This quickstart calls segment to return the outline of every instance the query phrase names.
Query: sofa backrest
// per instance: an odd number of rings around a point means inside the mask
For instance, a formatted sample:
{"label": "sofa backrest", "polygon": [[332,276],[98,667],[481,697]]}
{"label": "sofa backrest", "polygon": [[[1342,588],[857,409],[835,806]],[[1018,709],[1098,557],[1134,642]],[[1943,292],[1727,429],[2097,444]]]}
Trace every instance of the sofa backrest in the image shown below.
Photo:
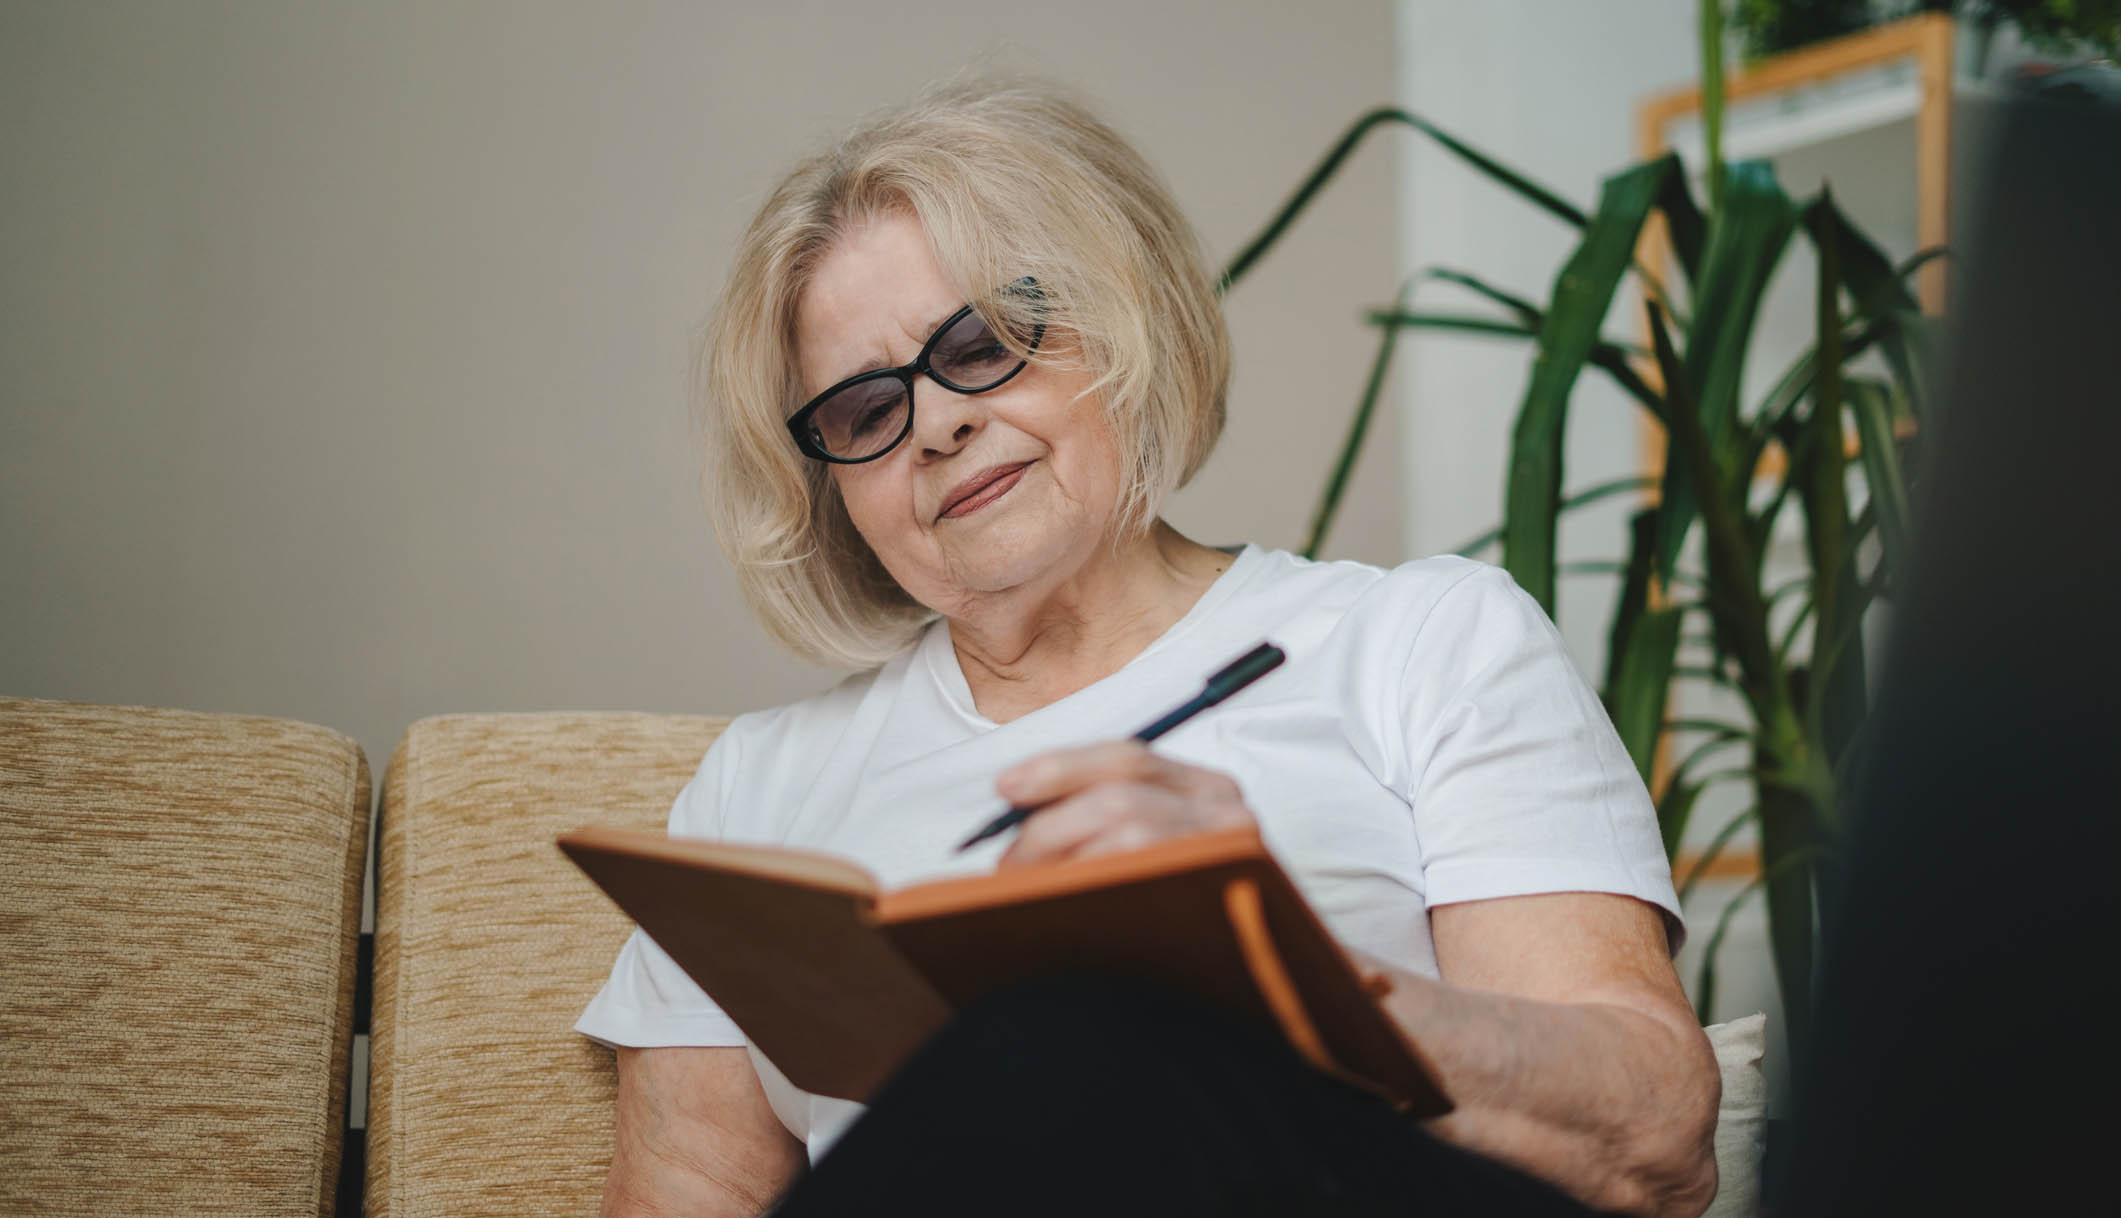
{"label": "sofa backrest", "polygon": [[421,720],[407,731],[386,773],[379,847],[375,1004],[372,1025],[366,1212],[374,1218],[595,1213],[611,1153],[615,1076],[612,1053],[571,1031],[573,1022],[606,975],[632,924],[553,845],[558,833],[594,822],[661,827],[675,797],[726,720],[636,713],[461,714]]}
{"label": "sofa backrest", "polygon": [[310,1216],[332,1213],[344,1119],[353,1016],[355,961],[370,804],[367,762],[352,740],[326,729],[280,719],[0,698],[0,1212],[69,1215],[192,1213]]}

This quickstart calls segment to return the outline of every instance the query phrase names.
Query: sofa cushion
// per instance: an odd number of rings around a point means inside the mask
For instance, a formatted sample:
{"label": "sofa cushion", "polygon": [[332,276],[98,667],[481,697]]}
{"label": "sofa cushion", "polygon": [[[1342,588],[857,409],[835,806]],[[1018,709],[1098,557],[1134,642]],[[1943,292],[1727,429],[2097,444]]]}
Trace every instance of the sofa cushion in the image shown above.
{"label": "sofa cushion", "polygon": [[0,698],[0,1023],[0,1212],[49,1214],[226,1213],[311,1216],[331,1213],[343,1130],[362,873],[370,804],[367,764],[352,740],[325,729],[279,719]]}
{"label": "sofa cushion", "polygon": [[423,720],[409,728],[386,773],[379,847],[376,1002],[372,1027],[367,1213],[382,1217],[595,1213],[612,1151],[615,1074],[611,1053],[575,1033],[571,1025],[609,970],[632,924],[553,844],[559,833],[587,824],[663,825],[674,798],[726,721],[689,716],[630,713],[459,714]]}

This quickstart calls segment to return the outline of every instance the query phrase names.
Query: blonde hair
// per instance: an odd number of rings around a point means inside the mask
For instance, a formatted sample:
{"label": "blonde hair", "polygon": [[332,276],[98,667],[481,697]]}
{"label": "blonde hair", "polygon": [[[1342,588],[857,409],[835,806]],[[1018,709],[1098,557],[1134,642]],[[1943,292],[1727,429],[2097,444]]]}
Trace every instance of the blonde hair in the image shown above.
{"label": "blonde hair", "polygon": [[[870,667],[906,648],[933,614],[901,589],[855,530],[824,465],[799,454],[784,423],[801,404],[795,329],[796,310],[815,270],[850,228],[883,214],[910,214],[925,230],[941,270],[1000,335],[1023,334],[1038,320],[1075,341],[1043,344],[1033,361],[1090,373],[1120,443],[1123,491],[1116,513],[1120,537],[1148,530],[1168,495],[1193,477],[1222,429],[1230,367],[1226,327],[1194,232],[1149,164],[1085,107],[1048,83],[992,78],[945,86],[862,123],[832,148],[801,163],[776,188],[746,231],[701,348],[703,499],[749,604],[776,641],[800,657],[833,666]],[[999,290],[1027,276],[1037,280],[1036,295]]]}

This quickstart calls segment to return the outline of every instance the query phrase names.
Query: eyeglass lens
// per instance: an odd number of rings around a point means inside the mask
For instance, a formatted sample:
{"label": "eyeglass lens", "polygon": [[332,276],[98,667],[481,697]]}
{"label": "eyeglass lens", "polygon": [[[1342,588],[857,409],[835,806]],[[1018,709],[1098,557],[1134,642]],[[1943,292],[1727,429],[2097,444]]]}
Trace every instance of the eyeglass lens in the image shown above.
{"label": "eyeglass lens", "polygon": [[[894,375],[859,381],[842,389],[818,405],[810,420],[819,444],[835,457],[857,459],[873,455],[895,445],[907,429],[909,414],[909,382]],[[945,329],[936,339],[929,355],[929,377],[945,387],[960,393],[975,393],[996,387],[1022,367],[1024,361],[1000,341],[977,313],[968,313]]]}

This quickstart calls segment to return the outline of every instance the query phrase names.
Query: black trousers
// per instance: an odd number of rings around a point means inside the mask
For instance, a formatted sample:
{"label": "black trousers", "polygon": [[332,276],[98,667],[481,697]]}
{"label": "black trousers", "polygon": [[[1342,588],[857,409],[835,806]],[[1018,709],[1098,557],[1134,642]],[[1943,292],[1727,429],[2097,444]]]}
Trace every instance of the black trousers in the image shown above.
{"label": "black trousers", "polygon": [[869,1110],[786,1196],[775,1213],[785,1218],[903,1212],[930,1215],[1583,1215],[1590,1211],[1541,1182],[1436,1140],[1383,1102],[1309,1069],[1283,1042],[1189,996],[1118,978],[1080,975],[1008,986],[962,1012],[877,1093]]}

